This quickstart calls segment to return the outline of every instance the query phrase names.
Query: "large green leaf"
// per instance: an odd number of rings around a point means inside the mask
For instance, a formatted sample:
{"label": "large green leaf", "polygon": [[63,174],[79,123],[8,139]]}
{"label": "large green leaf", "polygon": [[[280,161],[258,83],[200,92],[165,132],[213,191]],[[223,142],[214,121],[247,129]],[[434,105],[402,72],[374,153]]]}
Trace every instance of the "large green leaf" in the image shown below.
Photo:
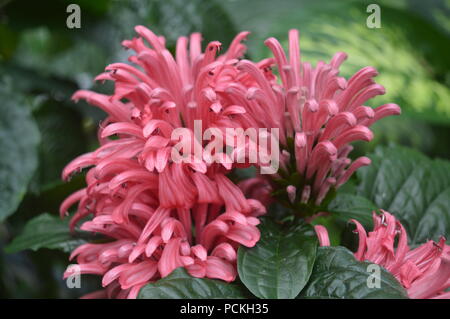
{"label": "large green leaf", "polygon": [[168,276],[153,283],[149,283],[140,290],[138,297],[140,299],[240,299],[248,297],[248,292],[242,287],[235,284],[228,283],[218,280],[191,277],[183,268],[177,268]]}
{"label": "large green leaf", "polygon": [[71,160],[87,151],[87,140],[83,131],[82,118],[80,113],[64,105],[50,100],[43,104],[34,113],[41,135],[42,142],[39,148],[39,167],[33,180],[31,189],[39,192],[49,187],[53,184],[61,182],[61,171]]}
{"label": "large green leaf", "polygon": [[81,238],[69,232],[68,219],[62,220],[58,217],[45,213],[38,216],[29,221],[20,235],[15,238],[5,249],[5,252],[12,253],[27,249],[30,249],[35,251],[41,248],[56,249],[66,252],[71,252],[74,248],[86,242]]}
{"label": "large green leaf", "polygon": [[313,229],[310,225],[299,223],[284,228],[265,218],[260,226],[261,238],[255,247],[252,248],[240,247],[238,253],[238,270],[240,278],[249,290],[255,295],[260,298],[277,298],[282,299],[291,298],[295,298],[307,282],[312,270],[316,254],[317,244],[317,239]]}
{"label": "large green leaf", "polygon": [[383,298],[381,299],[396,298],[407,298],[407,293],[397,280],[387,271],[381,267],[379,269],[379,286],[371,285],[376,274],[370,267],[371,263],[357,261],[349,250],[343,247],[319,247],[313,271],[308,284],[298,297],[303,298],[323,298],[356,299]]}
{"label": "large green leaf", "polygon": [[436,240],[442,235],[450,235],[450,215],[449,211],[450,203],[450,163],[442,160],[432,160],[413,150],[401,147],[379,147],[373,155],[369,156],[372,160],[372,164],[359,170],[357,174],[360,181],[358,189],[358,194],[371,200],[376,206],[392,213],[401,221],[408,231],[410,243],[415,244],[421,243],[431,238]]}
{"label": "large green leaf", "polygon": [[20,96],[0,87],[0,150],[1,154],[0,159],[0,222],[13,213],[18,206],[26,192],[28,184],[37,166],[37,148],[39,141],[39,131],[27,107],[25,99]]}

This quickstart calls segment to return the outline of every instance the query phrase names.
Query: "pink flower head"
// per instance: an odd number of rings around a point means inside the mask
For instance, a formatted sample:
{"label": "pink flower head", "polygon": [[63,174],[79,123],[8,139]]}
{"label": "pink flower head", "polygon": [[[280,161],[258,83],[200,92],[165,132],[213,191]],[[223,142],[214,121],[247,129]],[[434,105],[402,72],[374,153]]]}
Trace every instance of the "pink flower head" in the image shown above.
{"label": "pink flower head", "polygon": [[[356,225],[356,232],[359,237],[359,244],[358,249],[355,254],[356,259],[362,261],[369,261],[381,265],[395,276],[407,291],[410,298],[420,299],[437,298],[450,298],[450,293],[445,290],[450,287],[450,246],[445,243],[445,238],[441,237],[438,243],[431,240],[424,244],[416,248],[411,250],[407,243],[407,235],[403,226],[394,216],[387,212],[381,210],[381,216],[373,212],[374,230],[367,235],[366,231],[358,221],[351,219]],[[321,246],[329,246],[330,244],[327,231],[325,227],[319,225],[315,227]]]}
{"label": "pink flower head", "polygon": [[[257,122],[258,127],[280,127],[280,141],[285,147],[280,157],[282,162],[280,165],[286,169],[290,163],[294,163],[295,169],[302,177],[300,184],[288,189],[289,200],[297,198],[301,202],[309,202],[318,206],[331,188],[336,188],[345,183],[358,168],[369,164],[370,160],[364,156],[352,161],[347,157],[352,148],[349,144],[357,140],[370,141],[373,135],[369,127],[378,120],[389,115],[400,114],[400,107],[394,104],[386,104],[374,109],[363,104],[368,100],[385,92],[384,88],[372,80],[378,73],[373,67],[365,67],[352,76],[349,80],[339,76],[339,67],[347,57],[345,53],[337,53],[328,64],[320,60],[314,68],[310,63],[301,61],[297,30],[290,30],[289,35],[289,49],[287,55],[276,38],[269,38],[264,42],[272,51],[274,58],[265,60],[259,63],[243,60],[238,63],[238,68],[248,76],[237,82],[228,82],[226,90],[237,105],[245,105],[248,114]],[[270,71],[270,65],[277,65],[280,83]]]}
{"label": "pink flower head", "polygon": [[[79,204],[69,226],[73,229],[78,222],[90,216],[81,226],[81,230],[104,235],[108,240],[104,243],[90,243],[82,245],[72,252],[71,259],[75,257],[82,274],[94,274],[103,276],[102,284],[107,290],[87,296],[129,297],[134,299],[143,285],[169,275],[176,267],[185,267],[191,275],[233,281],[236,275],[236,252],[239,245],[254,246],[260,236],[257,216],[265,213],[265,208],[256,199],[247,199],[239,188],[225,176],[233,166],[227,163],[210,163],[199,157],[196,161],[174,163],[170,156],[173,145],[179,141],[171,139],[173,130],[182,127],[187,129],[186,134],[193,134],[194,120],[202,120],[203,129],[212,127],[223,131],[228,127],[248,127],[251,121],[243,108],[238,106],[224,94],[224,88],[231,85],[240,74],[235,64],[246,48],[241,42],[248,33],[240,33],[231,44],[228,51],[217,57],[221,44],[216,41],[208,44],[205,53],[201,52],[201,36],[197,32],[188,39],[184,37],[178,39],[175,58],[166,48],[164,38],[157,36],[143,26],[136,26],[139,37],[122,43],[137,53],[128,59],[136,66],[120,63],[110,65],[96,80],[112,80],[116,88],[111,96],[83,90],[74,93],[73,100],[85,99],[89,103],[104,110],[108,115],[98,131],[100,147],[94,151],[80,156],[67,165],[63,172],[63,179],[68,179],[75,172],[90,167],[86,174],[86,187],[69,196],[61,205],[60,212],[63,217],[72,205]],[[203,144],[193,138],[193,143],[203,149]],[[70,275],[69,269],[64,276]]]}

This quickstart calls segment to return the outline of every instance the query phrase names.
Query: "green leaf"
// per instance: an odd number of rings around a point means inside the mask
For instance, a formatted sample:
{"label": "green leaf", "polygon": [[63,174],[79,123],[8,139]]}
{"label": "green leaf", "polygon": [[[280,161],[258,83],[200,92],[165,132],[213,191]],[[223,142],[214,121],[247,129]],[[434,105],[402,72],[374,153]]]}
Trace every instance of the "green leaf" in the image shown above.
{"label": "green leaf", "polygon": [[248,297],[248,293],[244,288],[234,284],[224,282],[219,280],[199,278],[192,277],[182,268],[177,268],[168,276],[153,283],[150,283],[144,286],[140,291],[138,297],[140,299],[242,299]]}
{"label": "green leaf", "polygon": [[28,184],[37,166],[37,148],[39,141],[39,132],[27,106],[24,98],[5,89],[0,88],[0,148],[1,152],[0,161],[0,222],[13,213],[17,208],[26,192]]}
{"label": "green leaf", "polygon": [[397,280],[387,271],[384,268],[380,267],[379,287],[368,285],[376,283],[374,280],[376,274],[372,269],[368,268],[372,263],[357,261],[349,250],[343,247],[319,247],[313,271],[308,284],[298,297],[303,298],[317,298],[360,299],[370,299],[374,298],[393,299],[407,298],[407,293]]}
{"label": "green leaf", "polygon": [[70,252],[78,246],[86,242],[84,239],[78,238],[73,234],[70,233],[68,224],[70,220],[67,218],[62,221],[59,217],[44,213],[34,218],[27,223],[22,233],[13,240],[4,250],[8,253],[12,253],[27,249],[30,249],[35,251],[41,248],[56,249],[66,252]]}
{"label": "green leaf", "polygon": [[450,235],[450,216],[448,212],[450,205],[450,162],[441,160],[430,160],[417,151],[401,147],[385,147],[376,149],[375,154],[369,156],[372,160],[372,164],[359,170],[357,174],[360,181],[358,188],[358,194],[371,200],[376,206],[392,213],[400,220],[407,230],[411,244],[419,244],[430,238],[436,240],[442,235]]}
{"label": "green leaf", "polygon": [[377,206],[371,201],[364,197],[356,195],[344,193],[338,193],[338,194],[329,205],[328,210],[334,214],[339,221],[347,222],[351,219],[355,219],[359,221],[363,226],[370,228],[373,224],[372,219],[372,211],[376,210]]}
{"label": "green leaf", "polygon": [[207,41],[217,40],[229,43],[235,35],[235,30],[227,14],[215,0],[211,1],[196,0],[190,1],[188,6],[184,0],[160,0],[155,2],[157,15],[158,27],[164,35],[174,42],[179,36],[188,34],[194,32],[201,32]]}
{"label": "green leaf", "polygon": [[298,223],[285,228],[265,218],[260,226],[261,238],[255,247],[252,248],[240,247],[238,253],[238,271],[241,280],[250,291],[259,298],[277,298],[282,299],[295,298],[307,282],[312,270],[316,253],[317,245],[317,238],[313,228],[309,225],[302,223]]}
{"label": "green leaf", "polygon": [[41,135],[42,142],[39,148],[39,166],[30,188],[38,192],[47,188],[53,184],[61,182],[61,173],[63,169],[71,160],[87,151],[87,140],[83,131],[82,118],[78,112],[64,105],[50,100],[45,103],[41,106],[34,113]]}
{"label": "green leaf", "polygon": [[7,25],[3,24],[1,25],[0,26],[0,37],[2,40],[0,44],[0,61],[8,60],[13,54],[16,46],[17,44],[17,34],[6,26]]}
{"label": "green leaf", "polygon": [[96,42],[83,38],[72,38],[69,34],[43,26],[22,32],[16,52],[13,58],[14,63],[28,69],[37,71],[40,75],[47,76],[56,76],[66,80],[71,80],[77,83],[80,88],[90,88],[93,82],[92,80],[95,75],[101,73],[107,62],[107,57],[105,51]]}

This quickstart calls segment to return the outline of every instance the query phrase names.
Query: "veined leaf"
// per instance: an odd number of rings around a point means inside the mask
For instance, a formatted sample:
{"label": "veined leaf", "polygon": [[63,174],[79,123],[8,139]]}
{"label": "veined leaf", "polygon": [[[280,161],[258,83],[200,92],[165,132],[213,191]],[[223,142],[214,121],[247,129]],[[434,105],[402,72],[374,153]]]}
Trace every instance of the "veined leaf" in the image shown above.
{"label": "veined leaf", "polygon": [[4,88],[0,88],[0,150],[1,154],[0,159],[0,222],[13,213],[14,213],[26,192],[28,184],[37,166],[37,148],[40,140],[39,131],[26,105],[25,99],[19,95],[13,93]]}
{"label": "veined leaf", "polygon": [[184,268],[177,268],[168,276],[153,283],[150,283],[144,286],[140,291],[138,297],[140,299],[239,299],[248,297],[248,292],[246,292],[244,288],[232,283],[228,283],[218,280],[191,277]]}
{"label": "veined leaf", "polygon": [[316,298],[357,299],[381,298],[384,299],[400,299],[407,298],[407,293],[397,280],[387,271],[380,266],[366,262],[361,262],[357,261],[349,250],[343,247],[319,247],[313,271],[307,285],[298,298]]}
{"label": "veined leaf", "polygon": [[265,219],[260,226],[261,238],[254,248],[240,247],[238,253],[238,270],[240,278],[249,290],[255,295],[260,298],[276,298],[280,299],[295,298],[305,285],[311,273],[315,258],[318,241],[313,229],[310,225],[299,223],[284,228],[267,219]]}
{"label": "veined leaf", "polygon": [[343,193],[339,193],[331,202],[328,207],[329,211],[333,213],[339,221],[347,222],[351,219],[356,219],[363,225],[368,228],[371,228],[372,224],[372,211],[376,210],[377,206],[373,202],[366,198],[361,196],[351,194]]}
{"label": "veined leaf", "polygon": [[12,253],[27,249],[30,249],[35,251],[41,248],[56,249],[66,252],[70,252],[78,246],[86,242],[84,240],[74,235],[69,232],[69,219],[62,220],[57,216],[53,216],[47,213],[44,213],[34,218],[27,223],[22,233],[13,240],[4,250],[8,253]]}
{"label": "veined leaf", "polygon": [[378,207],[388,211],[396,216],[400,220],[407,230],[411,244],[422,243],[430,238],[436,240],[442,235],[450,235],[450,215],[448,207],[450,207],[450,162],[441,160],[432,160],[427,158],[419,152],[403,147],[384,147],[377,149],[373,155],[369,156],[372,160],[372,165],[359,169],[357,175],[360,181],[358,188],[358,195],[368,198]]}

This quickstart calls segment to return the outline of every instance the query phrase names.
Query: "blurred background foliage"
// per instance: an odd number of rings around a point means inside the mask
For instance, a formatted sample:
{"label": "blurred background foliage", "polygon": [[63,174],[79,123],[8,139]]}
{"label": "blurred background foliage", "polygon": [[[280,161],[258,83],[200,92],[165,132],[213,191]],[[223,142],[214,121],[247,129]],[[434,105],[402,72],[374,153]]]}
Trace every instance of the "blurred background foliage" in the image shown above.
{"label": "blurred background foliage", "polygon": [[[283,0],[279,1],[242,0],[148,0],[119,1],[115,0],[79,1],[70,0],[36,1],[0,0],[0,171],[0,179],[9,183],[0,185],[0,297],[37,297],[64,298],[77,297],[97,287],[98,279],[83,280],[83,289],[68,289],[61,277],[68,262],[66,253],[54,250],[27,251],[10,254],[4,252],[3,247],[24,228],[26,221],[45,212],[55,217],[62,199],[83,184],[83,176],[72,179],[70,183],[61,183],[60,178],[61,169],[74,157],[96,147],[96,128],[104,113],[81,102],[76,105],[70,101],[71,95],[79,88],[108,92],[112,86],[95,84],[92,79],[111,63],[126,60],[129,53],[121,47],[121,41],[134,37],[134,25],[143,24],[166,37],[169,47],[173,48],[177,37],[196,31],[202,32],[205,42],[219,39],[226,47],[239,30],[252,31],[247,43],[249,47],[248,57],[259,59],[269,56],[269,51],[262,42],[273,35],[287,45],[287,33],[290,28],[300,29],[302,59],[315,63],[320,60],[329,61],[336,51],[345,51],[350,56],[342,68],[342,75],[347,77],[366,65],[372,65],[380,71],[377,81],[386,87],[388,93],[369,102],[372,107],[392,101],[402,106],[403,116],[386,119],[374,126],[376,139],[370,144],[358,144],[354,156],[371,151],[378,145],[395,143],[412,147],[430,156],[450,159],[449,137],[450,131],[450,0],[366,1],[362,0],[334,1]],[[370,29],[366,27],[367,7],[372,2],[381,6],[381,29]],[[66,8],[72,2],[81,6],[81,29],[68,29]]]}

